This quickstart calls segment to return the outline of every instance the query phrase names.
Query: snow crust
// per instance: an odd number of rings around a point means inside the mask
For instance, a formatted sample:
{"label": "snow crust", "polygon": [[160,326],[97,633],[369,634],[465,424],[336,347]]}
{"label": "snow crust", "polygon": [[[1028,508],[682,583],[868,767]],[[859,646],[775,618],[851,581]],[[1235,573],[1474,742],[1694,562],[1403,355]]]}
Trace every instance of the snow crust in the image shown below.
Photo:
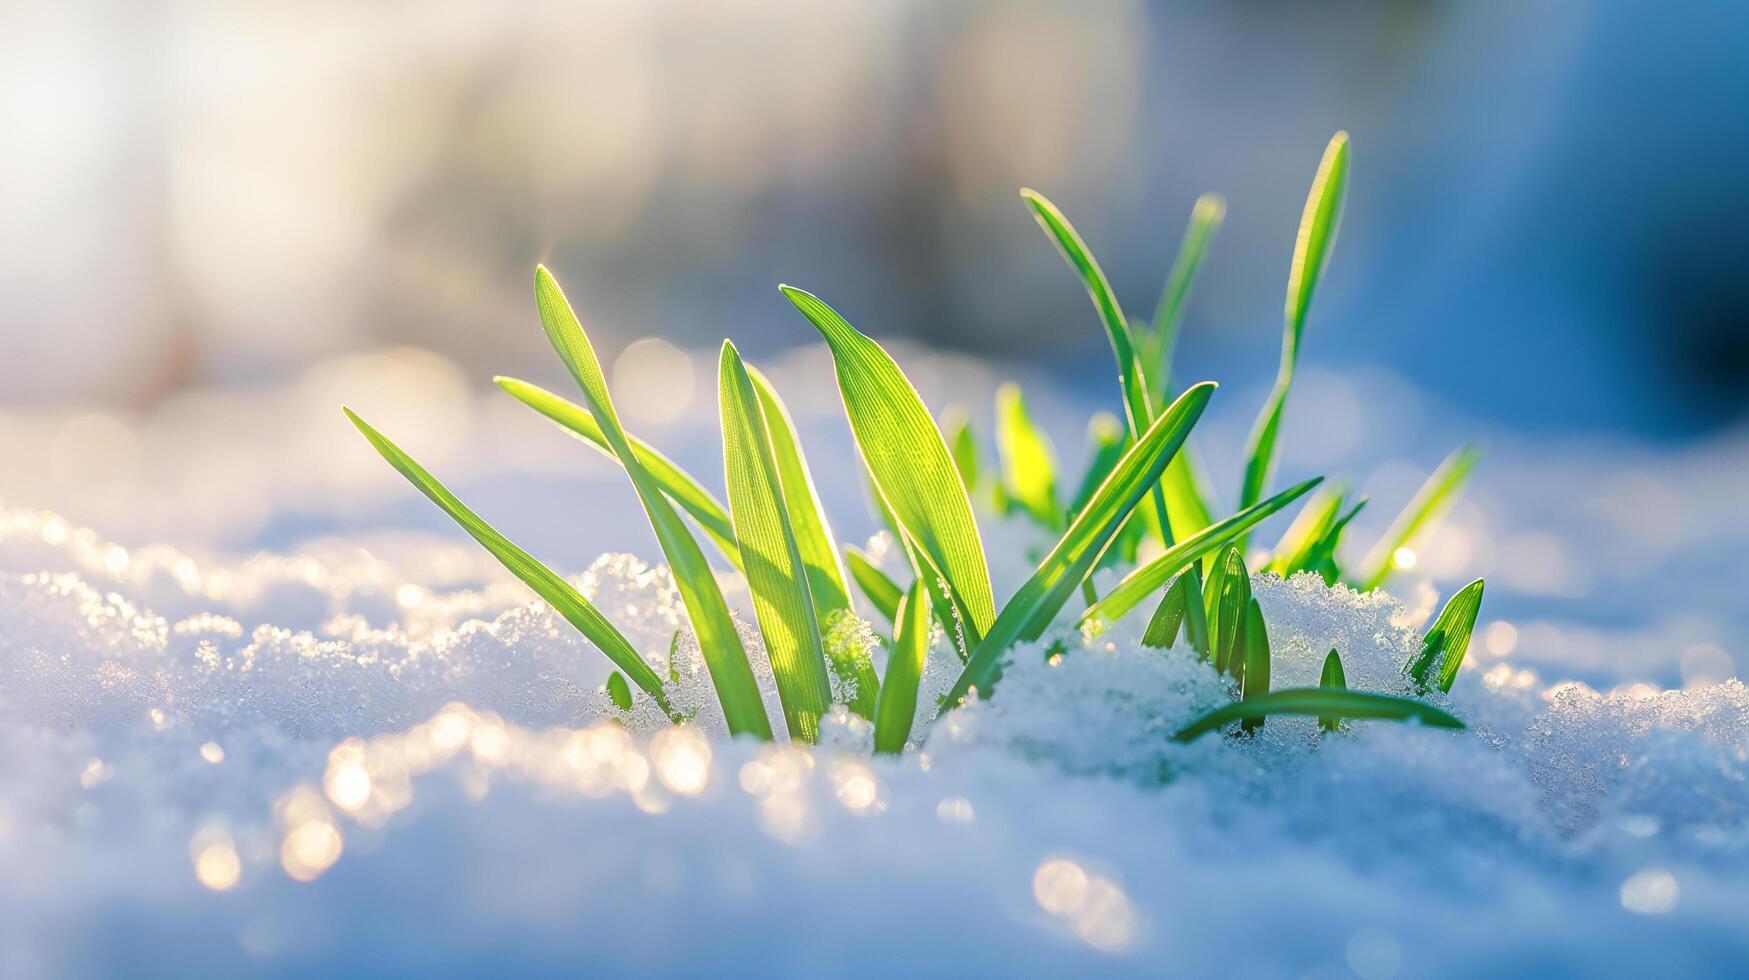
{"label": "snow crust", "polygon": [[[997,693],[917,731],[921,745],[898,760],[870,758],[867,725],[839,712],[815,751],[726,740],[667,571],[626,555],[604,557],[575,579],[698,712],[693,725],[671,730],[646,704],[621,717],[600,689],[610,666],[564,622],[461,549],[424,540],[317,546],[225,564],[158,547],[127,550],[49,513],[0,510],[0,949],[0,976],[467,975],[1064,975],[1432,976],[1722,972],[1749,954],[1749,691],[1735,681],[1683,691],[1550,684],[1506,658],[1482,657],[1462,672],[1446,706],[1472,725],[1465,734],[1375,723],[1320,739],[1310,719],[1273,719],[1255,736],[1172,744],[1169,733],[1227,697],[1225,682],[1186,652],[1140,648],[1143,612],[1088,640],[1064,622],[1037,644],[1019,647]],[[1276,687],[1314,683],[1327,649],[1340,649],[1351,687],[1397,693],[1430,605],[1260,575],[1254,584],[1274,641]],[[952,680],[957,664],[939,636],[930,654],[922,712]],[[744,632],[762,680],[769,674],[751,629]]]}

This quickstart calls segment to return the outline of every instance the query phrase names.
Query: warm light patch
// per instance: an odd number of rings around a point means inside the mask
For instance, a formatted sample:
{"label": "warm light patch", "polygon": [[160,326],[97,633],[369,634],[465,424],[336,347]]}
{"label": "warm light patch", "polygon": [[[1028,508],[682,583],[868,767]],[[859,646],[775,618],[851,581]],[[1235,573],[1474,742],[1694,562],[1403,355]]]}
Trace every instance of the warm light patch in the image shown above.
{"label": "warm light patch", "polygon": [[704,789],[709,781],[712,752],[703,732],[689,726],[681,726],[662,731],[652,740],[650,748],[657,777],[666,788],[680,795],[696,795]]}
{"label": "warm light patch", "polygon": [[196,832],[190,843],[190,852],[197,880],[204,886],[215,891],[225,891],[235,886],[241,875],[241,862],[234,845],[228,833],[221,828],[207,827]]}

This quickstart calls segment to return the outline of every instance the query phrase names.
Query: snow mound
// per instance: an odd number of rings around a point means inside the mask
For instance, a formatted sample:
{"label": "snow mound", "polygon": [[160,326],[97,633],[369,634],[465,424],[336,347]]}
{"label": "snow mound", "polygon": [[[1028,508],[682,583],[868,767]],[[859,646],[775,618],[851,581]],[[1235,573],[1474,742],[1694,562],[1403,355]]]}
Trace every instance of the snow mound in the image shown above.
{"label": "snow mound", "polygon": [[[1575,684],[1549,686],[1506,661],[1463,671],[1445,705],[1472,724],[1466,733],[1375,723],[1322,737],[1310,719],[1272,718],[1256,735],[1172,743],[1171,732],[1231,696],[1228,683],[1188,651],[1141,648],[1142,612],[1087,640],[1065,619],[1040,642],[1017,647],[996,694],[926,724],[959,664],[939,635],[930,649],[914,750],[899,758],[870,758],[868,725],[837,711],[816,750],[729,740],[666,569],[608,555],[575,579],[669,682],[692,723],[673,729],[645,703],[622,716],[601,691],[611,665],[544,606],[466,559],[434,571],[442,546],[401,541],[384,554],[339,546],[228,564],[145,548],[123,553],[50,515],[5,512],[0,522],[0,895],[0,976],[140,975],[800,974],[1441,975],[1723,971],[1749,952],[1739,910],[1749,891],[1749,692],[1735,681],[1689,691],[1600,693]],[[1401,693],[1425,609],[1300,578],[1255,578],[1271,634],[1276,687],[1315,684],[1326,651],[1339,649],[1352,688]],[[743,614],[743,637],[778,718],[758,633]],[[725,577],[732,604],[746,605],[738,581]]]}

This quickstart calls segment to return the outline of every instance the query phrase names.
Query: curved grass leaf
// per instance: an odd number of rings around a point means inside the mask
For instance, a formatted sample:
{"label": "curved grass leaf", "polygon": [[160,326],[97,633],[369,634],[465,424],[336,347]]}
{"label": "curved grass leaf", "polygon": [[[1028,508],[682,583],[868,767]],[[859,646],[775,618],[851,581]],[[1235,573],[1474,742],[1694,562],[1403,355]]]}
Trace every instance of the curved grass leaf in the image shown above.
{"label": "curved grass leaf", "polygon": [[1243,556],[1236,547],[1229,547],[1223,554],[1216,576],[1211,577],[1209,623],[1216,669],[1242,679],[1247,665],[1245,639],[1247,617],[1252,598],[1248,571]]}
{"label": "curved grass leaf", "polygon": [[977,499],[980,471],[977,440],[971,426],[969,415],[961,408],[951,407],[944,413],[941,423],[950,452],[969,497]]}
{"label": "curved grass leaf", "polygon": [[345,414],[384,459],[482,545],[513,574],[525,583],[612,661],[629,678],[667,710],[661,679],[630,643],[599,611],[568,582],[505,538],[456,498],[446,487],[397,446],[347,408]]}
{"label": "curved grass leaf", "polygon": [[1188,445],[1174,459],[1166,471],[1161,487],[1167,511],[1171,540],[1175,542],[1189,537],[1214,523],[1213,512],[1210,502],[1214,497],[1202,475],[1206,471],[1193,445]]}
{"label": "curved grass leaf", "polygon": [[1448,692],[1453,684],[1467,651],[1483,595],[1485,581],[1478,579],[1467,585],[1451,598],[1425,635],[1422,651],[1407,668],[1408,675],[1422,693],[1431,690],[1434,666],[1439,664],[1438,683],[1441,690]]}
{"label": "curved grass leaf", "polygon": [[[1060,210],[1044,196],[1028,187],[1019,191],[1040,225],[1049,235],[1068,264],[1078,273],[1107,333],[1119,371],[1119,379],[1125,407],[1127,427],[1132,440],[1138,440],[1154,418],[1146,370],[1136,348],[1134,337],[1124,313],[1107,278],[1082,239]],[[1154,492],[1155,519],[1164,541],[1170,527],[1163,494]]]}
{"label": "curved grass leaf", "polygon": [[[1243,632],[1243,644],[1242,699],[1251,700],[1267,695],[1269,691],[1271,650],[1266,627],[1259,603],[1253,597],[1248,604]],[[1247,732],[1252,731],[1263,724],[1262,718],[1244,720],[1242,728]]]}
{"label": "curved grass leaf", "polygon": [[1149,622],[1141,642],[1143,646],[1172,648],[1182,628],[1185,636],[1194,649],[1206,657],[1209,653],[1208,627],[1201,590],[1199,566],[1193,563],[1173,581]]}
{"label": "curved grass leaf", "polygon": [[1093,451],[1076,492],[1067,510],[1068,517],[1072,520],[1083,508],[1104,481],[1123,454],[1126,441],[1122,425],[1110,413],[1098,412],[1089,420],[1087,438]]}
{"label": "curved grass leaf", "polygon": [[1336,556],[1345,530],[1349,524],[1364,508],[1369,500],[1363,496],[1334,521],[1315,545],[1306,560],[1305,568],[1318,573],[1328,587],[1341,579],[1341,571]]}
{"label": "curved grass leaf", "polygon": [[1057,500],[1055,452],[1048,439],[1037,428],[1029,414],[1020,387],[1006,382],[996,391],[996,440],[1001,463],[1003,491],[1008,502],[1024,510],[1035,522],[1054,530],[1062,528],[1064,515]]}
{"label": "curved grass leaf", "polygon": [[1226,210],[1225,200],[1219,194],[1207,193],[1198,198],[1155,312],[1151,337],[1151,355],[1144,362],[1149,378],[1155,385],[1154,397],[1162,401],[1168,396],[1173,357],[1178,333],[1194,280],[1205,257],[1208,243],[1223,222]]}
{"label": "curved grass leaf", "polygon": [[783,286],[783,292],[816,327],[831,349],[839,388],[856,442],[881,499],[899,527],[934,571],[947,582],[952,600],[973,637],[981,637],[995,619],[995,607],[986,560],[966,489],[945,443],[930,414],[903,371],[879,345],[853,328],[827,304],[805,291]]}
{"label": "curved grass leaf", "polygon": [[1187,743],[1209,732],[1217,731],[1234,722],[1263,718],[1272,715],[1302,715],[1348,719],[1367,719],[1397,721],[1415,721],[1428,726],[1460,730],[1466,727],[1458,718],[1434,706],[1415,699],[1373,693],[1317,688],[1291,688],[1232,703],[1205,714],[1177,732],[1173,737],[1176,742]]}
{"label": "curved grass leaf", "polygon": [[1064,258],[1080,277],[1107,333],[1119,370],[1120,383],[1132,438],[1138,438],[1151,420],[1151,412],[1143,368],[1136,351],[1134,339],[1126,318],[1105,275],[1083,240],[1060,210],[1044,196],[1029,188],[1023,188],[1020,193],[1039,224],[1051,238]]}
{"label": "curved grass leaf", "polygon": [[896,622],[897,608],[905,592],[859,551],[847,548],[845,555],[851,576],[872,607],[890,622]]}
{"label": "curved grass leaf", "polygon": [[931,614],[928,597],[922,583],[918,580],[900,600],[895,619],[895,637],[875,713],[874,747],[876,752],[896,754],[902,751],[909,736],[916,711],[918,687],[929,648],[931,628]]}
{"label": "curved grass leaf", "polygon": [[1004,607],[1000,616],[976,647],[947,698],[949,707],[958,704],[974,687],[987,695],[1001,676],[1001,658],[1014,643],[1039,637],[1098,561],[1141,500],[1158,481],[1172,455],[1179,449],[1202,413],[1216,386],[1209,381],[1191,387],[1160,415],[1146,433],[1119,461],[1113,471],[1032,575]]}
{"label": "curved grass leaf", "polygon": [[767,426],[767,418],[754,384],[732,343],[723,342],[719,367],[719,395],[726,481],[734,527],[759,628],[764,639],[790,735],[795,741],[817,742],[820,720],[831,705],[831,688],[809,574],[801,556]]}
{"label": "curved grass leaf", "polygon": [[1312,184],[1296,238],[1285,304],[1285,327],[1281,364],[1275,385],[1254,425],[1246,451],[1247,458],[1239,506],[1247,507],[1262,497],[1270,481],[1275,463],[1277,435],[1300,349],[1306,317],[1315,288],[1327,262],[1338,231],[1346,189],[1349,151],[1347,133],[1339,132],[1329,141]]}
{"label": "curved grass leaf", "polygon": [[[1100,622],[1112,623],[1134,608],[1192,562],[1226,545],[1318,484],[1322,478],[1314,478],[1291,488],[1178,542],[1163,553],[1130,573],[1104,597],[1084,612],[1079,622],[1083,628],[1089,628]],[[1205,597],[1212,586],[1212,581],[1205,584]]]}
{"label": "curved grass leaf", "polygon": [[[721,503],[699,482],[662,453],[636,437],[627,435],[635,456],[665,495],[690,516],[728,561],[739,571],[741,562],[728,513]],[[610,447],[601,429],[587,409],[541,387],[515,378],[500,376],[493,380],[504,391],[535,410],[617,463],[618,458]]]}
{"label": "curved grass leaf", "polygon": [[1360,587],[1362,591],[1371,591],[1383,585],[1394,569],[1394,557],[1398,548],[1411,546],[1424,531],[1439,520],[1455,502],[1480,456],[1479,447],[1469,443],[1451,453],[1429,477],[1363,560]]}
{"label": "curved grass leaf", "polygon": [[629,711],[633,705],[632,697],[626,677],[619,671],[615,669],[610,675],[605,685],[605,690],[609,697],[611,702],[618,710]]}
{"label": "curved grass leaf", "polygon": [[1285,578],[1310,567],[1318,548],[1339,517],[1347,491],[1341,484],[1321,488],[1308,499],[1273,550],[1267,569]]}
{"label": "curved grass leaf", "polygon": [[756,368],[746,364],[746,370],[758,396],[782,489],[789,520],[806,573],[817,618],[823,626],[833,612],[850,609],[848,580],[825,513],[789,412],[774,388]]}
{"label": "curved grass leaf", "polygon": [[709,566],[697,544],[652,477],[637,458],[616,413],[598,359],[560,287],[543,265],[536,272],[536,297],[544,330],[585,396],[585,404],[632,482],[670,567],[699,643],[731,735],[750,734],[768,741],[772,733],[753,674],[734,623]]}
{"label": "curved grass leaf", "polygon": [[[1337,649],[1333,648],[1329,651],[1323,666],[1319,687],[1323,690],[1347,690],[1345,674]],[[1319,721],[1320,727],[1325,731],[1339,731],[1341,719],[1335,715],[1321,715]]]}

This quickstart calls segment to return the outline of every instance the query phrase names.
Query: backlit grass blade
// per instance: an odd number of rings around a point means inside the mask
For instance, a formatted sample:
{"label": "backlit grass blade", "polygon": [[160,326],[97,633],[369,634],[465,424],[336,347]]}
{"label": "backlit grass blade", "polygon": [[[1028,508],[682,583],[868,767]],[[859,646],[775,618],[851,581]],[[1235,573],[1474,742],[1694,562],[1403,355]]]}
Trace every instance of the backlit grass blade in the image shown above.
{"label": "backlit grass blade", "polygon": [[782,489],[790,524],[806,571],[817,620],[824,626],[833,612],[850,609],[848,580],[824,510],[789,412],[774,388],[756,368],[745,366],[758,396]]}
{"label": "backlit grass blade", "polygon": [[1054,531],[1063,527],[1063,514],[1057,499],[1055,452],[1048,439],[1035,425],[1029,414],[1020,387],[1007,382],[999,387],[996,394],[996,441],[1001,462],[1003,487],[1006,499],[1023,510],[1038,523]]}
{"label": "backlit grass blade", "polygon": [[620,711],[629,711],[633,705],[632,697],[628,683],[621,671],[615,670],[610,675],[604,686],[612,704]]}
{"label": "backlit grass blade", "polygon": [[1167,469],[1162,482],[1162,490],[1167,510],[1171,540],[1178,541],[1195,534],[1213,523],[1212,495],[1202,475],[1206,471],[1192,443],[1177,455]]}
{"label": "backlit grass blade", "polygon": [[1190,601],[1187,593],[1185,575],[1180,575],[1167,590],[1144,632],[1141,642],[1141,646],[1155,648],[1172,648],[1187,614],[1188,605]]}
{"label": "backlit grass blade", "polygon": [[1178,333],[1194,280],[1205,256],[1208,244],[1224,219],[1227,204],[1219,194],[1203,194],[1194,204],[1191,217],[1155,312],[1151,340],[1152,356],[1144,362],[1146,372],[1155,386],[1155,396],[1158,401],[1168,396],[1173,357]]}
{"label": "backlit grass blade", "polygon": [[875,713],[874,749],[877,753],[899,754],[906,744],[916,712],[918,687],[929,648],[931,621],[929,601],[922,582],[918,580],[900,600],[896,614],[895,637]]}
{"label": "backlit grass blade", "polygon": [[[1119,379],[1125,407],[1127,426],[1132,440],[1138,440],[1154,418],[1145,366],[1140,359],[1128,321],[1105,275],[1081,237],[1056,206],[1036,191],[1023,188],[1020,193],[1040,225],[1052,239],[1068,264],[1078,273],[1107,333],[1119,371]],[[1158,525],[1164,534],[1169,524],[1163,495],[1154,493]]]}
{"label": "backlit grass blade", "polygon": [[1236,547],[1230,547],[1224,552],[1220,565],[1218,591],[1211,591],[1212,606],[1208,617],[1216,669],[1242,678],[1246,665],[1245,628],[1252,597],[1248,573],[1243,556]]}
{"label": "backlit grass blade", "polygon": [[1323,534],[1306,560],[1305,568],[1318,573],[1327,585],[1333,585],[1341,579],[1341,570],[1337,560],[1337,554],[1345,529],[1367,504],[1367,498],[1361,497],[1346,511],[1339,515]]}
{"label": "backlit grass blade", "polygon": [[[1347,688],[1343,666],[1337,650],[1333,647],[1327,655],[1322,671],[1319,687],[1323,690],[1346,690]],[[1340,727],[1340,717],[1333,715],[1322,715],[1319,721],[1320,727],[1325,731],[1337,731]]]}
{"label": "backlit grass blade", "polygon": [[1119,370],[1119,377],[1131,435],[1137,438],[1152,418],[1143,368],[1138,357],[1132,332],[1107,278],[1080,236],[1058,208],[1041,194],[1028,187],[1019,191],[1039,224],[1051,238],[1064,258],[1080,277],[1107,333]]}
{"label": "backlit grass blade", "polygon": [[[1269,693],[1271,650],[1265,622],[1258,601],[1253,598],[1249,600],[1243,632],[1243,646],[1242,697],[1246,700],[1253,700]],[[1244,720],[1242,727],[1246,731],[1252,731],[1263,724],[1262,718]]]}
{"label": "backlit grass blade", "polygon": [[719,367],[719,395],[726,481],[734,527],[759,628],[764,639],[791,739],[810,743],[818,740],[820,720],[831,705],[831,687],[809,574],[799,550],[770,438],[766,414],[751,378],[732,343],[723,342]]}
{"label": "backlit grass blade", "polygon": [[1281,363],[1275,385],[1254,425],[1246,451],[1247,460],[1239,505],[1244,508],[1262,498],[1272,477],[1277,452],[1276,443],[1281,420],[1299,354],[1307,312],[1338,231],[1346,191],[1349,152],[1347,133],[1339,132],[1330,140],[1313,181],[1301,221],[1291,264],[1285,309],[1285,327]]}
{"label": "backlit grass blade", "polygon": [[980,473],[977,439],[971,427],[969,415],[962,409],[950,408],[942,417],[942,427],[952,458],[970,498],[977,499]]}
{"label": "backlit grass blade", "polygon": [[1479,579],[1467,585],[1451,598],[1425,635],[1422,651],[1407,668],[1407,673],[1420,691],[1428,692],[1434,680],[1434,669],[1438,667],[1437,682],[1441,690],[1448,692],[1453,684],[1467,651],[1483,595],[1484,581]]}
{"label": "backlit grass blade", "polygon": [[1275,547],[1267,569],[1285,578],[1309,567],[1320,544],[1337,519],[1344,501],[1345,489],[1340,484],[1322,488],[1309,498]]}
{"label": "backlit grass blade", "polygon": [[1318,484],[1322,478],[1314,478],[1291,488],[1178,542],[1163,553],[1130,573],[1102,599],[1086,610],[1079,621],[1084,629],[1098,622],[1114,622],[1152,595],[1192,562],[1226,545]]}
{"label": "backlit grass blade", "polygon": [[860,552],[854,549],[846,549],[845,555],[851,576],[869,603],[889,622],[895,622],[898,604],[905,592]]}
{"label": "backlit grass blade", "polygon": [[630,643],[587,599],[565,580],[493,529],[407,454],[348,409],[343,409],[346,415],[384,459],[482,545],[510,571],[550,605],[614,663],[629,678],[667,710],[661,679]]}
{"label": "backlit grass blade", "polygon": [[1089,421],[1087,438],[1094,450],[1068,510],[1068,517],[1072,520],[1081,510],[1104,481],[1123,454],[1126,441],[1122,425],[1110,413],[1098,412]]}
{"label": "backlit grass blade", "polygon": [[536,270],[536,295],[544,330],[584,394],[587,407],[634,486],[669,565],[697,638],[731,734],[751,734],[768,741],[772,734],[759,691],[735,625],[710,568],[693,537],[633,451],[613,405],[599,361],[559,285],[543,266]]}
{"label": "backlit grass blade", "polygon": [[785,286],[781,290],[816,327],[831,349],[841,396],[860,452],[886,507],[926,561],[946,582],[974,643],[994,622],[995,606],[985,556],[966,489],[946,445],[929,412],[902,370],[879,345],[853,328],[823,301],[804,291]]}
{"label": "backlit grass blade", "polygon": [[[627,436],[638,460],[665,495],[692,518],[729,562],[739,569],[740,560],[727,510],[704,486],[667,457],[637,437]],[[493,380],[500,388],[616,462],[618,458],[610,447],[601,429],[587,409],[536,385],[513,378],[499,376]]]}
{"label": "backlit grass blade", "polygon": [[1156,419],[1140,441],[1130,449],[1026,583],[1014,595],[975,649],[948,697],[948,705],[955,705],[974,688],[987,695],[1000,677],[1002,658],[1014,643],[1039,637],[1098,561],[1143,497],[1157,484],[1171,456],[1179,449],[1202,413],[1216,386],[1208,381],[1190,388]]}
{"label": "backlit grass blade", "polygon": [[1176,742],[1187,743],[1205,734],[1220,730],[1230,723],[1276,715],[1293,715],[1398,721],[1414,721],[1433,727],[1460,730],[1466,728],[1462,721],[1437,707],[1415,699],[1373,693],[1319,688],[1291,688],[1232,703],[1203,715],[1173,735]]}
{"label": "backlit grass blade", "polygon": [[1410,502],[1394,520],[1385,533],[1362,561],[1360,583],[1361,591],[1370,591],[1383,585],[1395,568],[1395,557],[1399,548],[1412,547],[1423,533],[1438,521],[1455,502],[1480,456],[1479,447],[1471,444],[1460,447],[1448,456],[1420,488]]}

